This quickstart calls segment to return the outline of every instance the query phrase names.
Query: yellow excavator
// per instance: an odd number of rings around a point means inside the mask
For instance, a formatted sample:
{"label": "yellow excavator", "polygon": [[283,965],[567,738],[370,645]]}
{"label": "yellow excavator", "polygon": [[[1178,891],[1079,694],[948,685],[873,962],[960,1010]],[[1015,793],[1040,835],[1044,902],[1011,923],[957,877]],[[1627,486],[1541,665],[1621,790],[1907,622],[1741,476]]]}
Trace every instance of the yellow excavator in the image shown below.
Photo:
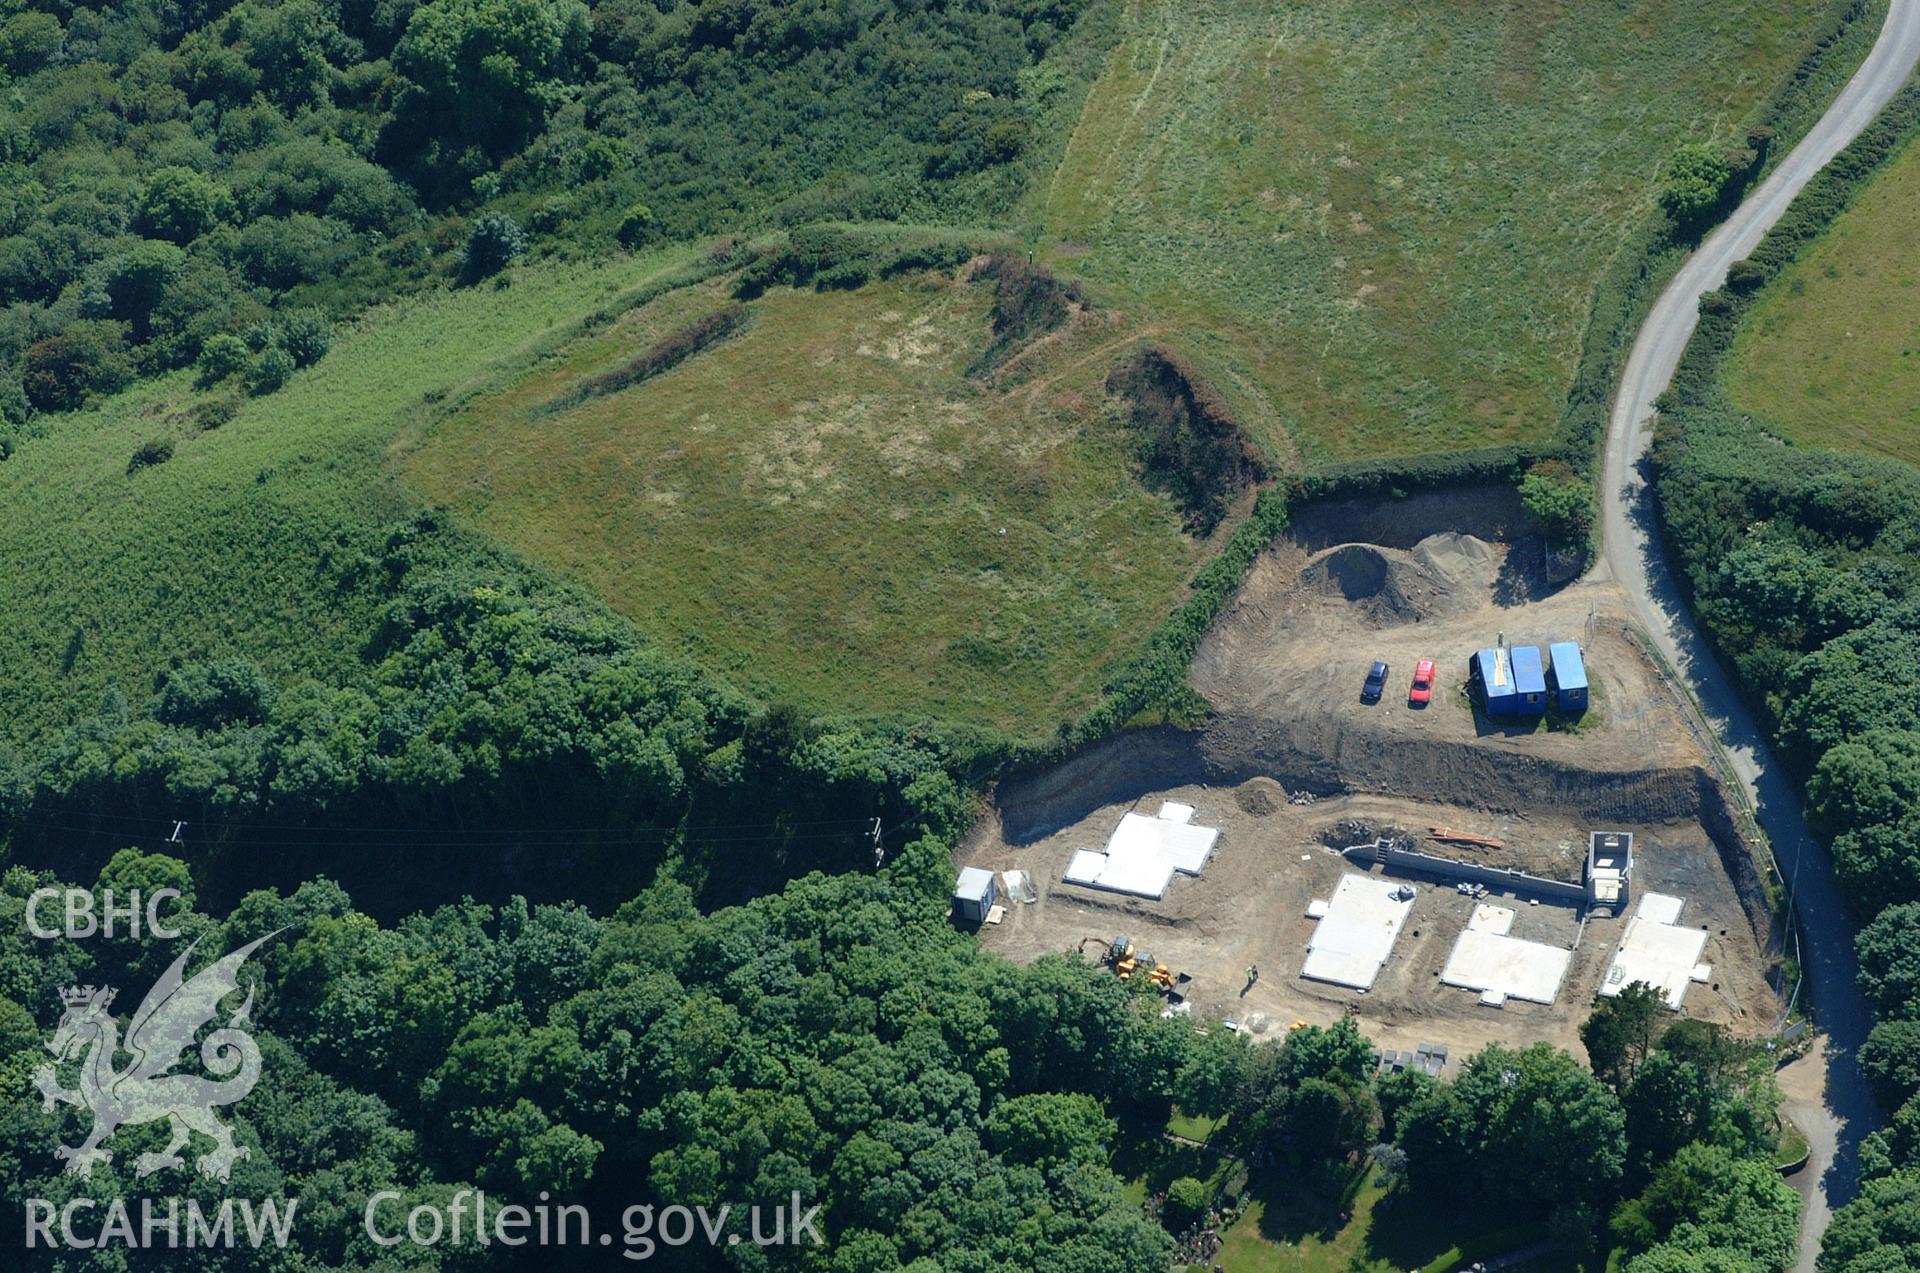
{"label": "yellow excavator", "polygon": [[1150,953],[1137,950],[1127,938],[1119,937],[1109,947],[1109,960],[1120,980],[1128,982],[1139,976],[1161,993],[1170,993],[1177,979],[1167,965],[1156,962]]}

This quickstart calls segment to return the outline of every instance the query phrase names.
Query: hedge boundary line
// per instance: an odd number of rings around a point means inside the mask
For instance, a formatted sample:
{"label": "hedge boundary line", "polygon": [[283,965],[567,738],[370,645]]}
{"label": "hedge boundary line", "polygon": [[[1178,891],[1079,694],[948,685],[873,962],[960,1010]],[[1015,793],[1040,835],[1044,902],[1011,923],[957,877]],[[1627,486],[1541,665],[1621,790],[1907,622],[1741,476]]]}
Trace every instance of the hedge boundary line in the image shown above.
{"label": "hedge boundary line", "polygon": [[1008,772],[1056,763],[1081,748],[1119,730],[1140,713],[1157,709],[1175,712],[1193,705],[1195,697],[1185,678],[1199,644],[1258,557],[1290,523],[1290,505],[1283,490],[1271,486],[1257,495],[1252,509],[1231,534],[1224,548],[1199,570],[1189,585],[1190,597],[1152,633],[1143,649],[1119,666],[1106,683],[1101,701],[1075,722],[1063,725],[1056,738],[1045,743],[1017,744],[1011,748],[1005,768]]}
{"label": "hedge boundary line", "polygon": [[[1594,476],[1620,374],[1634,339],[1652,302],[1691,252],[1693,244],[1679,237],[1671,217],[1657,205],[1611,264],[1595,290],[1582,352],[1556,434],[1548,450],[1584,476]],[[1738,190],[1730,190],[1715,225],[1740,202],[1738,196],[1764,177],[1819,117],[1815,112],[1801,123],[1797,115],[1808,113],[1822,71],[1836,52],[1849,48],[1848,37],[1860,31],[1862,20],[1883,10],[1880,0],[1838,0],[1806,52],[1759,111],[1759,126],[1775,128],[1788,119],[1796,121],[1790,135],[1777,135],[1764,157],[1749,170]]]}
{"label": "hedge boundary line", "polygon": [[1788,266],[1829,229],[1867,183],[1920,132],[1920,81],[1910,81],[1857,137],[1807,183],[1786,212],[1747,257],[1763,271],[1757,285],[1736,291],[1724,288],[1701,297],[1701,316],[1660,405],[1664,417],[1679,409],[1707,406],[1716,400],[1721,367],[1747,311]]}
{"label": "hedge boundary line", "polygon": [[697,354],[742,332],[749,323],[750,311],[743,302],[733,301],[661,337],[636,357],[614,369],[590,376],[528,413],[532,419],[541,419],[568,411],[592,399],[618,393],[659,376]]}

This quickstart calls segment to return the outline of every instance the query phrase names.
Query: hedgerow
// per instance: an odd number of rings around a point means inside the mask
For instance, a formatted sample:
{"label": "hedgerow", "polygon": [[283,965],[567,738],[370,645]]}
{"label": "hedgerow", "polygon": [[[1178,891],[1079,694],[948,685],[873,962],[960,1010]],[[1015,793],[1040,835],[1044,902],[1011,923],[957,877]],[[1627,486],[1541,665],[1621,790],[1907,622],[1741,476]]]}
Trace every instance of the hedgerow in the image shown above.
{"label": "hedgerow", "polygon": [[[1805,783],[1809,824],[1832,844],[1836,883],[1860,915],[1920,899],[1920,681],[1920,472],[1897,462],[1814,448],[1790,447],[1732,406],[1722,372],[1740,324],[1766,290],[1920,128],[1920,87],[1908,86],[1849,147],[1813,178],[1726,288],[1702,298],[1700,320],[1661,406],[1652,460],[1663,539],[1707,636],[1770,732],[1781,761]],[[1887,1103],[1906,1102],[1889,1131],[1872,1137],[1862,1159],[1871,1175],[1897,1180],[1920,1165],[1911,1128],[1920,1115],[1907,1062],[1920,1005],[1888,971],[1887,934],[1912,907],[1900,907],[1862,936],[1862,955],[1880,1018],[1860,1056],[1861,1068]],[[1848,1273],[1867,1252],[1858,1236],[1892,1217],[1891,1193],[1871,1187],[1837,1217],[1820,1264],[1831,1273]]]}
{"label": "hedgerow", "polygon": [[691,356],[737,333],[746,326],[751,311],[743,304],[736,302],[701,317],[658,340],[637,358],[617,368],[589,378],[542,408],[543,415],[568,410],[589,398],[615,393],[665,372]]}
{"label": "hedgerow", "polygon": [[[1692,241],[1663,208],[1656,208],[1615,256],[1594,291],[1581,353],[1551,450],[1582,474],[1593,472],[1622,368],[1647,308],[1688,255]],[[1762,178],[1812,124],[1874,34],[1874,18],[1885,6],[1876,0],[1838,0],[1788,77],[1775,89],[1747,134],[1752,159],[1718,204],[1722,214],[1735,206],[1741,193]]]}
{"label": "hedgerow", "polygon": [[798,227],[774,243],[756,246],[735,283],[734,295],[744,301],[759,297],[771,286],[812,287],[818,290],[849,290],[873,281],[919,270],[948,270],[974,256],[976,249],[965,241],[894,231],[823,224]]}

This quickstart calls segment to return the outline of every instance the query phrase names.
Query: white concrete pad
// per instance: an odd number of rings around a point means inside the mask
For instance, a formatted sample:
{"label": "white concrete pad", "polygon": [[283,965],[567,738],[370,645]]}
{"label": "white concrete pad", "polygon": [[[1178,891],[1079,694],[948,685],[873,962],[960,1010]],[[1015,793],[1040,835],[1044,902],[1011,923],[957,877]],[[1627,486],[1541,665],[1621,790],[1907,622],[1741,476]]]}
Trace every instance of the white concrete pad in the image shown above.
{"label": "white concrete pad", "polygon": [[1673,925],[1684,907],[1684,899],[1670,895],[1650,892],[1642,896],[1636,908],[1635,914],[1656,924]]}
{"label": "white concrete pad", "polygon": [[1174,867],[1164,860],[1137,853],[1119,856],[1084,849],[1076,852],[1064,875],[1066,882],[1154,899],[1162,897],[1174,873]]}
{"label": "white concrete pad", "polygon": [[1196,811],[1195,806],[1181,802],[1163,801],[1156,815],[1159,819],[1180,824],[1190,823]]}
{"label": "white concrete pad", "polygon": [[1675,925],[1685,899],[1652,893],[1644,895],[1628,924],[1598,993],[1612,998],[1627,986],[1641,981],[1659,992],[1670,1007],[1678,1010],[1698,964],[1707,939],[1706,930]]}
{"label": "white concrete pad", "polygon": [[[1219,835],[1218,829],[1193,825],[1187,822],[1129,812],[1124,815],[1103,852],[1081,849],[1074,854],[1063,877],[1067,882],[1152,899],[1161,898],[1176,872],[1197,876],[1202,870]],[[1179,806],[1190,818],[1192,806]]]}
{"label": "white concrete pad", "polygon": [[1556,997],[1571,959],[1571,950],[1506,935],[1514,914],[1510,909],[1484,906],[1476,907],[1475,921],[1482,919],[1481,912],[1498,912],[1478,926],[1471,920],[1457,940],[1440,978],[1445,984],[1483,992],[1482,1003],[1486,994],[1497,995],[1501,1004],[1509,998],[1551,1005]]}
{"label": "white concrete pad", "polygon": [[1307,917],[1317,920],[1322,919],[1326,916],[1330,908],[1330,902],[1325,899],[1311,899],[1306,909]]}
{"label": "white concrete pad", "polygon": [[1143,853],[1165,858],[1177,870],[1194,876],[1200,873],[1219,835],[1219,829],[1127,812],[1109,840],[1106,850],[1109,857]]}
{"label": "white concrete pad", "polygon": [[1412,896],[1397,900],[1392,894],[1408,888],[1405,883],[1349,873],[1342,878],[1308,946],[1308,953],[1301,976],[1362,989],[1369,989],[1390,952],[1412,906]]}
{"label": "white concrete pad", "polygon": [[1080,849],[1075,852],[1062,878],[1069,882],[1091,885],[1095,883],[1105,865],[1105,855],[1094,850]]}
{"label": "white concrete pad", "polygon": [[1476,904],[1467,926],[1469,930],[1504,936],[1510,929],[1516,913],[1513,909],[1486,903]]}

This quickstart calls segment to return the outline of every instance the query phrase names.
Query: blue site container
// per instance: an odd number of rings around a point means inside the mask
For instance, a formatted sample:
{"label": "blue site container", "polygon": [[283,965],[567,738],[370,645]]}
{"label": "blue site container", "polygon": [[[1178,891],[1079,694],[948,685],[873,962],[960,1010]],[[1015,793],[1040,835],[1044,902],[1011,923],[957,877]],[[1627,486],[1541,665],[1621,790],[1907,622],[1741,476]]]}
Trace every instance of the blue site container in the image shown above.
{"label": "blue site container", "polygon": [[1515,714],[1522,716],[1543,716],[1547,706],[1547,693],[1541,652],[1537,646],[1515,646],[1509,652],[1515,690]]}
{"label": "blue site container", "polygon": [[1553,643],[1549,648],[1553,681],[1553,702],[1558,709],[1577,713],[1585,710],[1588,705],[1588,682],[1580,647],[1574,642]]}
{"label": "blue site container", "polygon": [[1474,676],[1481,683],[1486,711],[1489,716],[1502,717],[1515,715],[1517,701],[1513,672],[1505,648],[1496,647],[1479,650],[1474,657]]}

